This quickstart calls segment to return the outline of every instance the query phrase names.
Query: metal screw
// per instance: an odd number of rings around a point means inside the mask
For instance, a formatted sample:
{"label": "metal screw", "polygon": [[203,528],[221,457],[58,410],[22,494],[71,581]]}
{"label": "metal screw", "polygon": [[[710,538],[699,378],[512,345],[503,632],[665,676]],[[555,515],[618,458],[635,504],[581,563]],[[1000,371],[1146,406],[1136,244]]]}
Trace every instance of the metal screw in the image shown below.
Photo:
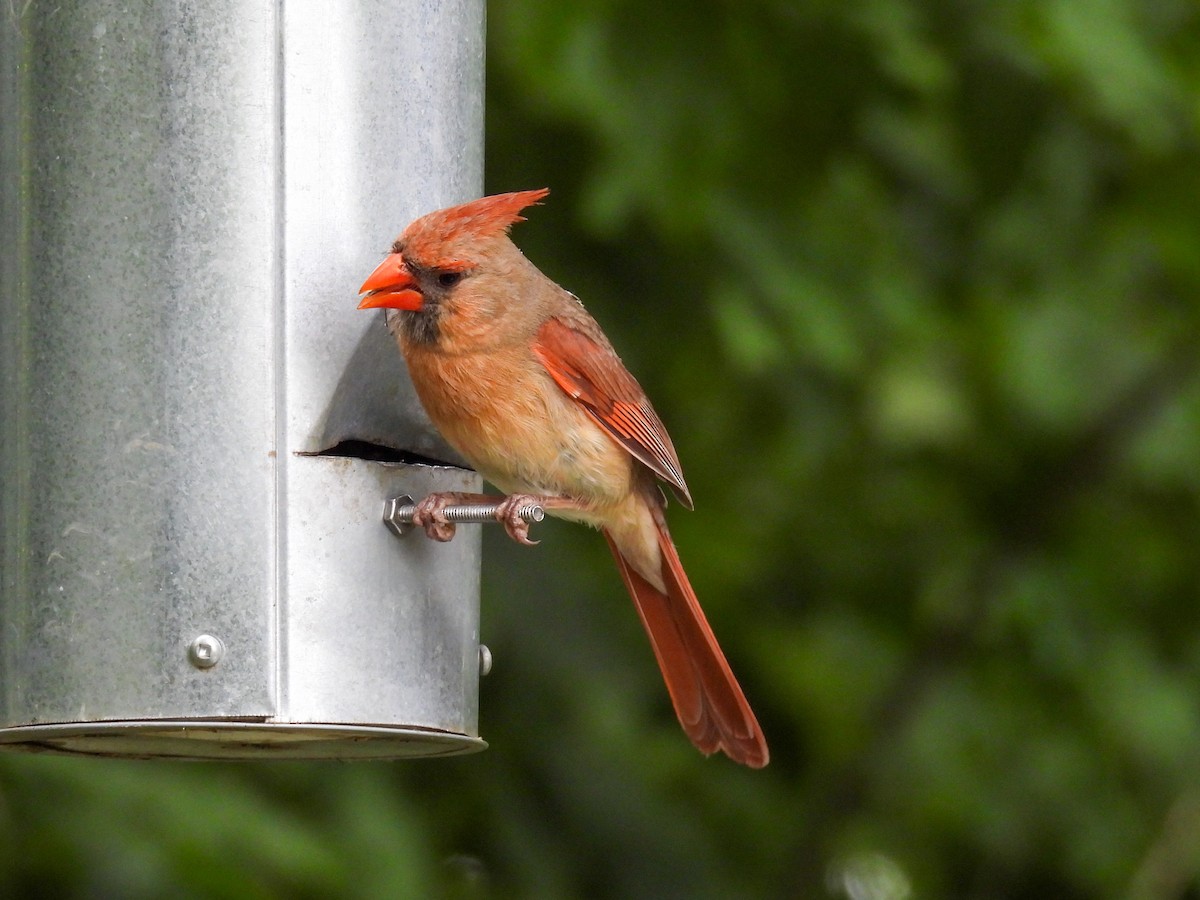
{"label": "metal screw", "polygon": [[490,649],[486,645],[480,644],[479,649],[479,671],[481,676],[487,676],[490,672],[492,668],[493,660]]}
{"label": "metal screw", "polygon": [[[448,521],[458,524],[478,524],[496,522],[496,513],[501,505],[497,503],[478,503],[451,505],[446,507],[443,512]],[[383,521],[397,536],[403,536],[411,527],[416,505],[410,496],[403,495],[389,499],[385,503]],[[519,509],[518,514],[524,521],[532,523],[541,522],[545,517],[544,507],[537,504],[529,504]]]}
{"label": "metal screw", "polygon": [[188,657],[192,664],[199,669],[206,669],[214,667],[221,659],[225,652],[225,646],[219,638],[208,634],[201,634],[192,641],[188,649]]}

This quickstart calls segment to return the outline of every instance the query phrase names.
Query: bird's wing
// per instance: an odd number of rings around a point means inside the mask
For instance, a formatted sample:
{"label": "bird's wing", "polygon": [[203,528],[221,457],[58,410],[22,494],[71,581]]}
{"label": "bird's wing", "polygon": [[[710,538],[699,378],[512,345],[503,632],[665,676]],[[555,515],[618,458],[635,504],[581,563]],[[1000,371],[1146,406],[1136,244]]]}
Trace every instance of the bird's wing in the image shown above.
{"label": "bird's wing", "polygon": [[539,329],[533,347],[534,352],[558,386],[569,396],[576,401],[632,455],[669,484],[681,502],[690,510],[693,506],[676,452],[664,426],[650,404],[644,391],[606,343],[600,343],[558,318],[550,318]]}

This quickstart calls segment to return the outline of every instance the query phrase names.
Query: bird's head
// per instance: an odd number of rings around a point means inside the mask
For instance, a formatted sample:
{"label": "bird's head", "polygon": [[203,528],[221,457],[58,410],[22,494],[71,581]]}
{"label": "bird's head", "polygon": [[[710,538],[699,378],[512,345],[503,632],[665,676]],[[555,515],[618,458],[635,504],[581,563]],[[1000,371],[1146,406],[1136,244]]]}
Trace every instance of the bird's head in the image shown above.
{"label": "bird's head", "polygon": [[358,309],[387,308],[416,312],[428,311],[442,303],[465,282],[485,269],[487,263],[510,248],[518,253],[507,238],[509,227],[524,219],[520,211],[546,197],[549,188],[493,195],[429,213],[413,221],[395,242],[390,253],[361,286],[360,293],[366,293]]}

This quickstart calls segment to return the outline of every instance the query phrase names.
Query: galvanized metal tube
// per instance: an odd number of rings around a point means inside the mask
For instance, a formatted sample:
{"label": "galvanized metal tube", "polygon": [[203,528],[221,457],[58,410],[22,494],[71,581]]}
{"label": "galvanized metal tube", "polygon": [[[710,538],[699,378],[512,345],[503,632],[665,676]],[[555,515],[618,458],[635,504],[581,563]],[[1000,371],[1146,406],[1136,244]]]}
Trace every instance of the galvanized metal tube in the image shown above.
{"label": "galvanized metal tube", "polygon": [[[355,288],[404,224],[420,212],[478,195],[482,180],[483,0],[368,0],[350,5],[96,0],[70,7],[17,3],[0,29],[0,477],[0,745],[145,755],[237,756],[236,745],[216,746],[227,727],[249,756],[286,743],[290,755],[333,756],[355,743],[354,756],[421,753],[420,733],[439,733],[423,749],[437,753],[476,748],[479,542],[468,534],[446,547],[398,546],[378,525],[378,502],[397,493],[479,489],[478,477],[461,469],[312,456],[342,440],[362,440],[453,461],[423,416],[379,318],[355,311]],[[187,721],[204,721],[204,735],[178,730]]]}

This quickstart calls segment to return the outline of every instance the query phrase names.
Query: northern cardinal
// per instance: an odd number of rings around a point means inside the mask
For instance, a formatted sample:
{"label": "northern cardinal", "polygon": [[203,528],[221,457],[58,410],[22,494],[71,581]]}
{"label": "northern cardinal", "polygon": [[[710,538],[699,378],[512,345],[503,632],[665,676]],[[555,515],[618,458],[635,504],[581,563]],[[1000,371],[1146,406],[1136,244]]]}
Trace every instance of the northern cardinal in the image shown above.
{"label": "northern cardinal", "polygon": [[[737,762],[756,768],[768,764],[768,751],[762,731],[717,642],[685,574],[667,528],[660,478],[690,510],[692,503],[673,444],[645,394],[580,301],[534,267],[507,236],[523,210],[549,194],[543,189],[494,195],[430,213],[412,222],[395,242],[392,251],[362,285],[360,309],[385,307],[400,310],[394,330],[420,400],[438,430],[486,479],[508,494],[497,516],[514,540],[532,544],[517,510],[534,501],[551,514],[592,525],[603,532],[646,629],[679,720],[688,737],[706,755],[720,750]],[[442,512],[450,503],[479,501],[479,496],[443,492],[418,503],[414,520],[434,540],[450,540],[455,529]]]}

